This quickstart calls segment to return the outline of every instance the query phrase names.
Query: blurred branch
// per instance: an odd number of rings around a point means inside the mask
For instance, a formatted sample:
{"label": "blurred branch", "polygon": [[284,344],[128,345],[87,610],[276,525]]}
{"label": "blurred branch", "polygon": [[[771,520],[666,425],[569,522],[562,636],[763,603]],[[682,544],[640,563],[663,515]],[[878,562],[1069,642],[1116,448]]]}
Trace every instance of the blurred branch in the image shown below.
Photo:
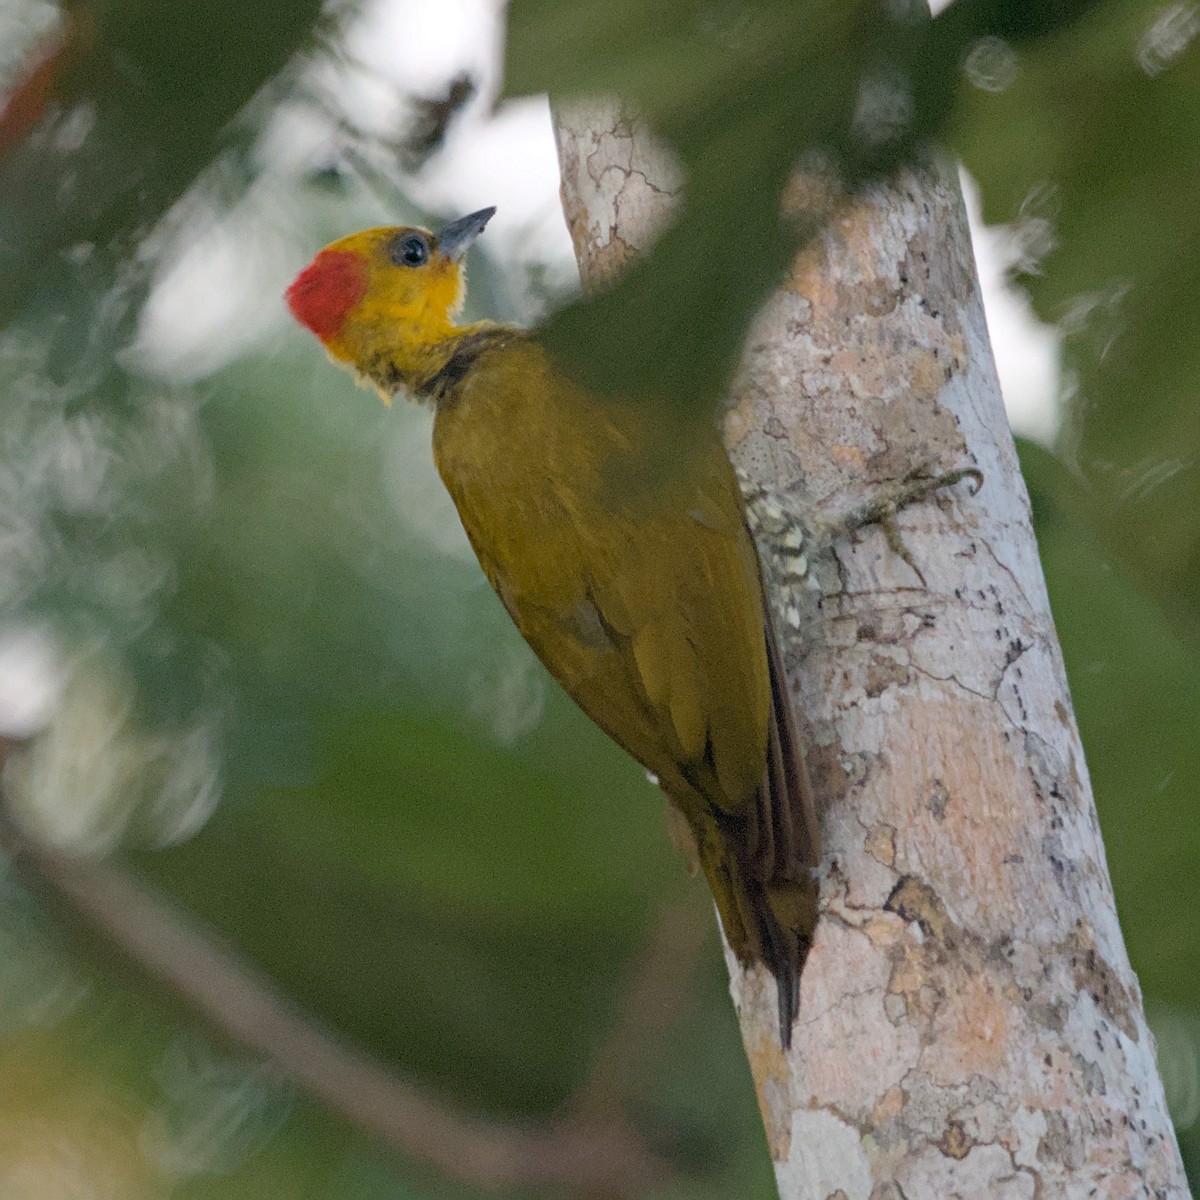
{"label": "blurred branch", "polygon": [[111,863],[69,857],[30,842],[5,815],[0,818],[0,849],[46,884],[89,926],[232,1039],[273,1062],[285,1076],[351,1124],[410,1159],[431,1165],[456,1181],[486,1190],[534,1186],[570,1189],[577,1194],[611,1197],[635,1197],[672,1172],[668,1164],[653,1153],[629,1123],[614,1115],[571,1117],[550,1128],[540,1129],[486,1121],[436,1099],[367,1054],[348,1045],[280,993],[273,980],[240,957],[231,946],[194,923],[128,873]]}
{"label": "blurred branch", "polygon": [[477,84],[471,76],[462,71],[447,84],[444,94],[436,97],[414,97],[414,113],[410,128],[398,150],[406,170],[416,171],[442,147],[454,119],[477,93]]}
{"label": "blurred branch", "polygon": [[[337,120],[338,129],[347,141],[340,154],[367,184],[386,204],[393,205],[399,199],[411,203],[395,177],[398,170],[403,176],[416,174],[442,149],[453,122],[478,91],[474,78],[461,72],[448,82],[445,91],[434,97],[407,95],[410,112],[405,128],[392,138],[370,133],[343,114]],[[381,162],[371,160],[372,150]],[[322,110],[332,116],[323,103]]]}

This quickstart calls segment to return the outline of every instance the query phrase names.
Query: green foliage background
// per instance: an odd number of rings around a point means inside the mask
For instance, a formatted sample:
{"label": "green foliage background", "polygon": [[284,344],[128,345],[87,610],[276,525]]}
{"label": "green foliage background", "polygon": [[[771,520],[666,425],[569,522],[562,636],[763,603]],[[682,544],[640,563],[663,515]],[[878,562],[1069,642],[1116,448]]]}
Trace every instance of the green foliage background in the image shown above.
{"label": "green foliage background", "polygon": [[[669,850],[656,793],[539,673],[471,562],[439,552],[399,515],[387,482],[400,444],[428,436],[425,417],[400,407],[385,411],[325,366],[299,330],[191,383],[148,378],[128,351],[156,263],[151,238],[189,188],[228,212],[262,174],[255,138],[271,111],[300,88],[300,64],[336,50],[349,9],[200,0],[185,6],[117,0],[71,4],[45,113],[0,150],[0,384],[1,604],[6,622],[50,629],[74,665],[55,722],[6,772],[14,803],[53,784],[60,807],[114,777],[91,834],[259,964],[318,1017],[470,1114],[547,1121],[564,1109],[615,1022],[629,972],[659,909],[686,896],[704,922],[708,903]],[[852,186],[943,139],[981,181],[988,221],[1011,224],[1029,246],[1024,283],[1041,318],[1063,327],[1069,410],[1057,444],[1021,449],[1127,937],[1171,1077],[1194,1080],[1200,1055],[1200,835],[1194,782],[1200,774],[1200,488],[1198,154],[1200,59],[1181,8],[1134,0],[1046,4],[961,1],[932,23],[904,3],[517,0],[510,15],[508,91],[619,90],[674,142],[690,180],[681,221],[616,293],[554,317],[549,334],[597,381],[661,391],[701,410],[719,396],[746,320],[800,233],[777,228],[777,192],[801,152],[838,168]],[[14,868],[0,877],[0,1068],[12,1082],[0,1120],[36,1121],[47,1142],[77,1139],[87,1169],[128,1172],[115,1196],[391,1198],[463,1194],[452,1182],[385,1154],[245,1060],[95,940]],[[693,986],[626,1102],[640,1128],[685,1174],[660,1196],[770,1195],[769,1166],[711,932]],[[353,179],[332,189],[310,178],[281,215],[298,266],[326,239],[363,224],[420,214],[387,212]],[[501,663],[519,691],[482,712],[473,700]],[[475,296],[500,295],[487,259],[475,260]],[[179,816],[218,784],[221,800],[206,820]],[[1200,1133],[1180,1129],[1189,1164],[1200,1171]],[[515,731],[500,722],[506,704],[534,715]],[[0,1136],[0,1183],[18,1154]],[[94,1109],[113,1118],[97,1138]]]}

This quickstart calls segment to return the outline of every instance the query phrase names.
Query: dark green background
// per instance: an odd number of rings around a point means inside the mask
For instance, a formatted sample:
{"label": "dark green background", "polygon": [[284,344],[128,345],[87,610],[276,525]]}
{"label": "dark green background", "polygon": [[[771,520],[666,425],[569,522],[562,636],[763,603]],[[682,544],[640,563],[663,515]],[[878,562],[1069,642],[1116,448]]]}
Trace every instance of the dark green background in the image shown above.
{"label": "dark green background", "polygon": [[[261,339],[227,366],[184,381],[149,377],[128,352],[154,272],[187,242],[186,192],[218,222],[264,181],[255,139],[277,104],[297,101],[307,60],[341,54],[339,32],[354,10],[202,0],[186,6],[116,0],[71,5],[43,116],[0,149],[0,512],[2,616],[51,630],[73,663],[59,713],[42,743],[77,766],[51,779],[69,811],[75,785],[134,868],[266,968],[294,998],[407,1076],[482,1117],[552,1119],[567,1104],[614,1025],[635,959],[665,907],[687,903],[707,928],[707,898],[669,850],[658,795],[544,678],[470,561],[432,546],[386,483],[396,470],[442,535],[454,537],[421,449],[428,418],[401,405],[386,411],[326,365],[302,331]],[[718,400],[745,322],[792,247],[773,219],[780,185],[801,150],[837,167],[852,187],[939,140],[961,154],[981,184],[989,222],[1046,221],[1039,260],[1022,279],[1041,319],[1064,327],[1066,418],[1056,446],[1021,449],[1129,947],[1172,1079],[1194,1079],[1200,1044],[1198,829],[1200,426],[1199,49],[1158,53],[1168,7],[1147,3],[958,3],[932,23],[896,4],[518,0],[511,15],[508,92],[620,90],[674,142],[690,178],[684,213],[657,253],[607,299],[557,315],[548,334],[594,379],[662,391],[702,415]],[[0,1066],[14,1082],[0,1118],[38,1111],[66,1138],[78,1136],[88,1082],[120,1118],[107,1150],[134,1160],[154,1119],[204,1148],[173,1196],[397,1198],[461,1193],[452,1183],[383,1152],[258,1072],[11,871],[3,873]],[[667,1028],[622,1098],[639,1129],[681,1172],[658,1196],[770,1195],[770,1171],[711,929],[688,994],[668,996]],[[358,173],[333,168],[290,180],[275,223],[297,267],[328,238],[386,215]],[[854,120],[864,79],[900,99],[903,122],[880,127]],[[496,264],[475,256],[474,313],[506,317]],[[221,803],[190,838],[179,813],[217,778]],[[1002,38],[999,76],[962,70],[981,37]],[[10,790],[24,796],[37,748],[10,763]],[[1185,1156],[1200,1169],[1200,1134],[1183,1129]],[[402,197],[386,213],[394,221],[421,217]],[[23,69],[15,55],[2,65],[11,88]]]}

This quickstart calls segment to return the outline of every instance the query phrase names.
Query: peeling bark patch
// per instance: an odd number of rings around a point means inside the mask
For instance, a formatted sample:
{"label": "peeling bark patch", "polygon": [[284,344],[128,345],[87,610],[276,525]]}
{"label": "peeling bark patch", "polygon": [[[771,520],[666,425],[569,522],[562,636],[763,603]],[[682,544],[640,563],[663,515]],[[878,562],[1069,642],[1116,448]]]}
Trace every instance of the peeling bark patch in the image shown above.
{"label": "peeling bark patch", "polygon": [[903,687],[911,683],[912,673],[907,666],[890,658],[879,655],[873,655],[867,667],[867,674],[865,686],[866,695],[873,699],[877,698],[891,686]]}
{"label": "peeling bark patch", "polygon": [[906,1100],[905,1091],[897,1085],[888,1089],[881,1098],[872,1111],[871,1118],[872,1124],[877,1128],[881,1129],[895,1122],[902,1114]]}
{"label": "peeling bark patch", "polygon": [[1107,1090],[1103,1070],[1097,1062],[1090,1060],[1076,1052],[1071,1052],[1070,1061],[1083,1082],[1085,1091],[1089,1095],[1096,1094],[1105,1095]]}
{"label": "peeling bark patch", "polygon": [[1062,840],[1058,835],[1048,835],[1043,841],[1042,850],[1052,869],[1056,883],[1067,898],[1073,901],[1078,900],[1078,890],[1074,876],[1077,870],[1075,863],[1065,857]]}
{"label": "peeling bark patch", "polygon": [[885,911],[896,914],[909,923],[916,922],[925,936],[932,939],[946,949],[951,949],[956,942],[956,930],[940,899],[930,886],[912,876],[905,876],[895,886],[883,906]]}
{"label": "peeling bark patch", "polygon": [[864,848],[867,854],[886,866],[892,866],[895,860],[896,846],[896,830],[893,826],[885,824],[874,825],[864,838]]}
{"label": "peeling bark patch", "polygon": [[[1027,732],[1025,738],[1025,749],[1035,793],[1040,801],[1054,808],[1065,809],[1075,807],[1072,783],[1068,782],[1070,776],[1061,754],[1049,743],[1032,732]],[[1062,827],[1062,816],[1052,819],[1050,827],[1058,829]]]}
{"label": "peeling bark patch", "polygon": [[942,1137],[937,1144],[940,1151],[947,1157],[960,1160],[964,1158],[976,1144],[975,1140],[965,1132],[962,1122],[956,1119],[952,1119],[948,1122]]}
{"label": "peeling bark patch", "polygon": [[872,317],[881,317],[893,312],[899,302],[899,296],[889,280],[879,279],[870,284],[860,288],[860,306],[865,313]]}
{"label": "peeling bark patch", "polygon": [[[1035,1002],[1028,1005],[1027,1010],[1034,1021],[1043,1028],[1055,1034],[1061,1034],[1065,1029],[1070,1010],[1061,999],[1048,1002]],[[1047,1062],[1048,1067],[1053,1064]]]}
{"label": "peeling bark patch", "polygon": [[[1032,1024],[1049,1031],[1062,1032],[1070,1015],[1061,1003],[1046,1003],[1033,986],[1019,986],[1014,961],[1016,947],[1008,940],[990,945],[953,923],[935,890],[910,874],[900,879],[883,905],[885,910],[918,927],[922,940],[918,946],[898,947],[893,952],[893,970],[888,986],[889,1000],[903,999],[903,1010],[884,1007],[889,1018],[924,1016],[932,1023],[923,1036],[926,1044],[947,1021],[955,1030],[960,1049],[958,1066],[965,1072],[984,1070],[990,1054],[1003,1053],[1009,1037],[1004,1017],[1014,995],[1019,996],[1019,1009]],[[1048,980],[1056,962],[1064,964],[1077,991],[1089,996],[1099,1013],[1135,1044],[1139,1039],[1134,1002],[1129,988],[1106,961],[1085,930],[1078,930],[1070,939],[1043,950],[1044,972]],[[1104,1089],[1103,1076],[1094,1063],[1076,1053],[1071,1059],[1088,1091]],[[948,979],[942,971],[941,987],[929,987],[931,958],[957,966]]]}
{"label": "peeling bark patch", "polygon": [[1083,1164],[1084,1154],[1080,1139],[1072,1135],[1071,1128],[1065,1116],[1058,1111],[1049,1110],[1045,1111],[1046,1132],[1038,1142],[1037,1157],[1041,1163],[1059,1163],[1070,1170],[1075,1171]]}
{"label": "peeling bark patch", "polygon": [[934,307],[927,298],[932,277],[931,261],[940,262],[944,254],[944,248],[934,240],[943,237],[942,231],[923,224],[907,242],[905,255],[898,266],[899,275],[910,281],[909,291],[929,320],[938,323],[946,333],[948,340],[961,339],[962,331],[956,306],[950,305]]}
{"label": "peeling bark patch", "polygon": [[816,794],[821,797],[824,804],[835,802],[845,797],[849,790],[851,782],[851,776],[837,751],[837,747],[830,745],[817,745],[805,756]]}
{"label": "peeling bark patch", "polygon": [[1079,990],[1088,994],[1104,1016],[1135,1044],[1140,1038],[1134,1016],[1134,1004],[1129,990],[1098,951],[1086,932],[1080,930],[1067,946],[1075,984]]}
{"label": "peeling bark patch", "polygon": [[950,798],[948,790],[941,779],[933,779],[926,801],[926,807],[935,820],[939,823],[943,821]]}

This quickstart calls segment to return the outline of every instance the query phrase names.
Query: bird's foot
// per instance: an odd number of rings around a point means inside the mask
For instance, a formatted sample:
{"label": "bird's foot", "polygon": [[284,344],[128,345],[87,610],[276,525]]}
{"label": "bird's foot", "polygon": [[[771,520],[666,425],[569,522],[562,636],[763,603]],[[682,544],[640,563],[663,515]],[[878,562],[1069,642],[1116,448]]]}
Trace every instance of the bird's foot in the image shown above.
{"label": "bird's foot", "polygon": [[880,487],[869,502],[838,520],[830,530],[831,537],[852,536],[867,525],[879,525],[890,549],[913,570],[925,587],[926,581],[904,541],[897,520],[898,513],[907,506],[925,499],[935,492],[951,487],[968,478],[975,484],[972,495],[977,494],[984,481],[983,473],[975,467],[961,468],[933,475],[926,467],[919,467],[900,480]]}
{"label": "bird's foot", "polygon": [[977,493],[983,482],[983,473],[972,466],[935,474],[926,466],[920,466],[900,480],[880,485],[867,503],[830,523],[817,517],[811,508],[792,493],[759,483],[738,471],[744,499],[747,525],[759,548],[767,594],[771,596],[780,630],[786,634],[801,632],[808,620],[814,597],[822,592],[815,565],[826,557],[837,539],[852,537],[865,526],[880,525],[890,549],[912,569],[924,587],[927,583],[903,539],[896,516],[901,510],[967,478],[973,481]]}

